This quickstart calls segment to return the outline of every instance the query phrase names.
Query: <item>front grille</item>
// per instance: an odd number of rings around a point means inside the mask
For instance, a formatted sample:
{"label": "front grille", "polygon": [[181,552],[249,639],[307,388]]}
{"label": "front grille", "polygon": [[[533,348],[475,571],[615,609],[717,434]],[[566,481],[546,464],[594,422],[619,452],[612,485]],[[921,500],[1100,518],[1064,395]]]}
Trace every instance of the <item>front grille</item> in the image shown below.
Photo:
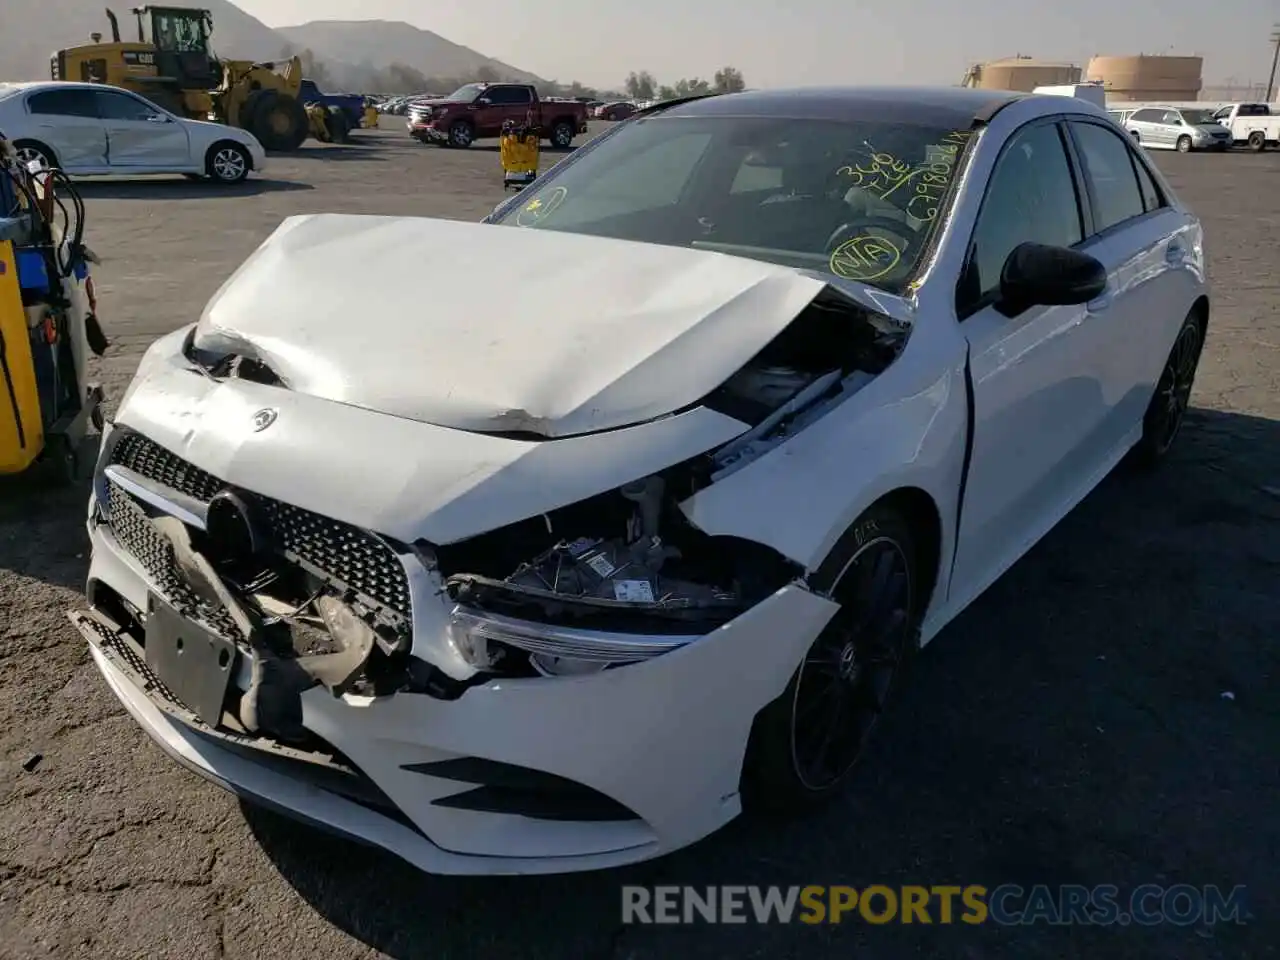
{"label": "front grille", "polygon": [[178,575],[172,546],[156,529],[143,509],[129,494],[113,483],[108,483],[107,490],[106,518],[116,538],[124,548],[138,560],[163,598],[185,615],[198,620],[215,632],[229,639],[238,639],[240,634],[233,619],[224,609],[204,604]]}
{"label": "front grille", "polygon": [[[286,558],[310,567],[317,573],[359,594],[410,621],[411,603],[407,576],[397,554],[379,538],[356,527],[271,498],[259,497],[268,530],[264,531]],[[110,462],[207,504],[227,484],[139,434],[130,432],[115,445]],[[167,548],[166,544],[148,522],[144,524],[151,537]],[[146,522],[146,514],[126,494],[120,493],[141,515]],[[131,545],[125,545],[138,556]]]}
{"label": "front grille", "polygon": [[117,443],[112,456],[112,463],[125,467],[145,477],[203,502],[208,502],[226,485],[210,474],[189,463],[138,433],[128,433]]}

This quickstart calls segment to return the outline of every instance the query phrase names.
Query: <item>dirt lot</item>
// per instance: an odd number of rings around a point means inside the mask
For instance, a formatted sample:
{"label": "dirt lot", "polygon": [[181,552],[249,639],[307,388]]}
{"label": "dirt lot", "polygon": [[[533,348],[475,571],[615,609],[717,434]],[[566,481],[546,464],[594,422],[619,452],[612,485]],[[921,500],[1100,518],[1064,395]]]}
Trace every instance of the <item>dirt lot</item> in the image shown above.
{"label": "dirt lot", "polygon": [[[9,484],[0,492],[0,957],[237,958],[665,957],[1063,958],[1068,957],[1250,958],[1276,955],[1280,714],[1274,696],[1280,611],[1280,156],[1240,156],[1159,155],[1158,162],[1207,223],[1217,304],[1190,422],[1167,469],[1152,479],[1116,475],[934,643],[845,801],[808,821],[790,824],[741,823],[685,853],[620,873],[551,879],[461,880],[420,876],[390,856],[346,844],[247,807],[170,763],[107,694],[63,612],[77,603],[85,574],[84,491],[58,493]],[[116,344],[100,372],[110,394],[119,397],[143,347],[157,335],[192,320],[225,277],[288,214],[327,211],[479,218],[501,198],[497,153],[420,148],[391,123],[356,146],[313,149],[273,165],[269,178],[230,192],[182,181],[92,184],[86,188],[103,315]],[[1250,925],[1209,929],[913,926],[622,928],[620,884],[877,884],[1246,884],[1252,896]],[[407,280],[379,274],[377,264],[335,264],[356,286]]]}

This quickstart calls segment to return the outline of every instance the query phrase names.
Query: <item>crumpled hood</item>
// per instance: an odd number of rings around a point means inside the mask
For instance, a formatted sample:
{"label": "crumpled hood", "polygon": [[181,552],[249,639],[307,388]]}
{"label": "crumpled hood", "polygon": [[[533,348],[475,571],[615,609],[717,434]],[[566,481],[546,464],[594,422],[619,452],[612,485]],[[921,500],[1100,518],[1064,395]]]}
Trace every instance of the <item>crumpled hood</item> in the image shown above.
{"label": "crumpled hood", "polygon": [[710,252],[531,229],[431,219],[326,214],[288,218],[212,298],[196,328],[194,345],[203,351],[249,355],[265,363],[296,392],[454,429],[566,437],[641,423],[690,406],[718,387],[793,320],[825,285],[822,280],[788,268]]}

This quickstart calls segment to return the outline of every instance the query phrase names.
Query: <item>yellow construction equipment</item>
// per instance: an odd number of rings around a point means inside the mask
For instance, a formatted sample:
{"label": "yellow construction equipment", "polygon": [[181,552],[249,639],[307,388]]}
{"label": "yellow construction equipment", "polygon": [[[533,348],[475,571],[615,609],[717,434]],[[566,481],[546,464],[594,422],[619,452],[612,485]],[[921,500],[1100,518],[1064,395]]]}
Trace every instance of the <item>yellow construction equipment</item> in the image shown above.
{"label": "yellow construction equipment", "polygon": [[23,473],[41,462],[52,465],[54,479],[73,481],[83,472],[82,443],[90,425],[103,429],[102,389],[86,380],[89,353],[102,356],[108,345],[97,317],[97,302],[89,267],[96,259],[84,244],[85,207],[73,185],[62,172],[24,168],[8,141],[0,134],[0,477]]}
{"label": "yellow construction equipment", "polygon": [[211,51],[212,16],[208,10],[182,7],[143,6],[131,9],[137,21],[137,42],[122,41],[117,17],[109,8],[106,12],[111,31],[111,42],[102,42],[102,34],[91,34],[92,43],[58,51],[51,59],[52,79],[104,83],[129,89],[181,116],[224,123],[251,131],[268,151],[296,150],[310,133],[323,140],[336,139],[329,128],[329,116],[322,107],[307,108],[300,99],[303,66],[297,57],[271,62],[219,59]]}

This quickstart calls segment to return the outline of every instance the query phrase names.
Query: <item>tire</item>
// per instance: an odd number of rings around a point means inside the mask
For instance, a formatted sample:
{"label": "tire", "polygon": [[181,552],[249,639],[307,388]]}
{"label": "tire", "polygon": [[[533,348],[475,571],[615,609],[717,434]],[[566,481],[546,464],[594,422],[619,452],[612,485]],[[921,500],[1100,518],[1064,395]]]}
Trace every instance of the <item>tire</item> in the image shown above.
{"label": "tire", "polygon": [[470,122],[464,120],[460,120],[453,123],[449,129],[449,146],[460,149],[465,149],[470,147],[474,141],[474,128]]}
{"label": "tire", "polygon": [[39,141],[27,139],[14,141],[13,147],[18,159],[24,167],[31,162],[38,160],[46,169],[56,169],[58,165],[56,157],[51,149]]}
{"label": "tire", "polygon": [[[760,711],[753,726],[742,771],[741,796],[747,812],[798,813],[835,796],[862,755],[878,716],[888,703],[916,649],[921,602],[917,590],[916,548],[909,523],[894,509],[879,503],[863,514],[840,541],[814,577],[814,590],[828,594],[841,604],[839,611],[811,646],[780,696]],[[813,737],[840,754],[828,769],[814,760]],[[832,695],[841,702],[824,721],[822,697]],[[883,589],[876,594],[877,572],[883,575]]]}
{"label": "tire", "polygon": [[1178,137],[1178,153],[1191,153],[1191,137]]}
{"label": "tire", "polygon": [[285,152],[298,149],[307,138],[309,131],[309,122],[304,105],[294,97],[271,90],[264,90],[253,111],[251,123],[248,128],[267,150]]}
{"label": "tire", "polygon": [[271,91],[259,89],[250,93],[241,105],[238,115],[235,119],[234,125],[253,133],[254,116],[263,100]]}
{"label": "tire", "polygon": [[82,476],[82,466],[80,453],[65,434],[55,434],[47,438],[47,445],[45,449],[45,457],[47,461],[47,475],[55,486],[60,487],[73,486]]}
{"label": "tire", "polygon": [[1248,147],[1252,152],[1263,152],[1267,145],[1265,133],[1261,131],[1253,131],[1250,135],[1247,141]]}
{"label": "tire", "polygon": [[329,107],[327,111],[326,124],[331,143],[342,144],[349,142],[350,123],[345,113],[339,107]]}
{"label": "tire", "polygon": [[1185,319],[1167,359],[1144,417],[1142,437],[1132,450],[1132,461],[1142,468],[1153,468],[1164,459],[1182,427],[1203,348],[1206,325],[1198,313],[1193,311]]}
{"label": "tire", "polygon": [[223,141],[211,146],[206,157],[206,173],[209,179],[224,185],[231,185],[243,182],[252,168],[252,160],[245,148],[238,144],[228,141]]}
{"label": "tire", "polygon": [[559,149],[566,149],[571,146],[573,140],[576,134],[576,129],[571,122],[561,120],[555,123],[552,128],[550,139],[553,146]]}

